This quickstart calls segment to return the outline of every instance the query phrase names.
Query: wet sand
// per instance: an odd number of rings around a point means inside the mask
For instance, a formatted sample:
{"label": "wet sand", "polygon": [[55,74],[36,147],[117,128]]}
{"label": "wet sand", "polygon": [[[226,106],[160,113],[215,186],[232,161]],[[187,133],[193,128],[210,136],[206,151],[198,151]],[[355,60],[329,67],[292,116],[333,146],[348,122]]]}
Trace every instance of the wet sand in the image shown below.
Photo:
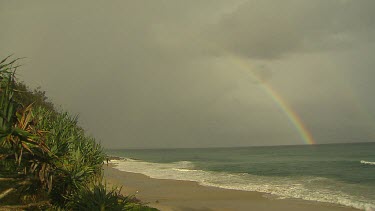
{"label": "wet sand", "polygon": [[300,210],[309,211],[314,211],[319,210],[326,211],[330,210],[335,211],[349,211],[357,209],[327,203],[323,203],[294,199],[275,199],[272,195],[263,193],[222,189],[220,188],[202,186],[195,182],[159,179],[154,179],[141,174],[120,171],[111,167],[111,164],[104,166],[104,173],[106,182],[110,186],[122,187],[123,194],[130,195],[134,195],[144,202],[148,203],[149,206],[157,208],[163,211],[204,211],[208,210],[223,211],[230,211],[239,210],[247,211],[251,210],[258,211],[283,210],[288,211]]}

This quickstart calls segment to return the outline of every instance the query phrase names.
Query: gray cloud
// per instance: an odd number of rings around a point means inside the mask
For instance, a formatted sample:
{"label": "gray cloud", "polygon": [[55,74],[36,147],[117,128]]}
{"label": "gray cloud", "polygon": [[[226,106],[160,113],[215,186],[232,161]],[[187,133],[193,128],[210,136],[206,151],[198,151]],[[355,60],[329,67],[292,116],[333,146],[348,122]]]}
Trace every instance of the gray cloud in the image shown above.
{"label": "gray cloud", "polygon": [[375,16],[373,12],[375,8],[375,2],[370,0],[360,1],[349,1],[333,0],[325,1],[321,0],[315,1],[303,1],[297,0],[277,1],[267,0],[263,1],[251,0],[240,5],[237,10],[224,15],[218,24],[213,26],[209,35],[226,48],[240,55],[252,58],[260,58],[269,59],[276,58],[293,53],[299,53],[309,51],[344,49],[357,44],[365,39],[369,40],[373,40],[375,28],[374,22]]}
{"label": "gray cloud", "polygon": [[[47,1],[0,1],[0,23],[5,30],[0,35],[2,57],[14,52],[19,56],[27,56],[26,64],[19,72],[19,77],[32,86],[42,86],[56,103],[81,116],[81,124],[107,147],[195,147],[294,144],[302,143],[298,133],[281,109],[259,83],[255,83],[254,75],[273,87],[278,93],[299,115],[320,143],[373,140],[375,100],[367,97],[374,88],[374,44],[373,1],[174,1],[114,1],[110,2],[74,1],[55,2]],[[237,61],[245,61],[241,65]]]}

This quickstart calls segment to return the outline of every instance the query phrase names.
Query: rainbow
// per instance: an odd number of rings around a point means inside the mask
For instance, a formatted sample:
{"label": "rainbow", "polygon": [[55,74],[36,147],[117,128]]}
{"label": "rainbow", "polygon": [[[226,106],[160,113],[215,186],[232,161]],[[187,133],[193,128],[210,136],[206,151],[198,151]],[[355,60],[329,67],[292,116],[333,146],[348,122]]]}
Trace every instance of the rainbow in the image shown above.
{"label": "rainbow", "polygon": [[[271,97],[275,104],[279,107],[289,120],[296,129],[304,143],[312,145],[316,143],[312,135],[304,124],[303,122],[297,113],[292,108],[282,97],[270,84],[260,78],[260,77],[253,73],[252,78],[256,80],[261,86],[267,94]],[[234,56],[230,56],[231,60],[245,70],[249,70],[250,66],[245,59],[242,59],[238,57]]]}
{"label": "rainbow", "polygon": [[262,82],[262,86],[269,96],[271,96],[272,100],[278,105],[289,120],[294,126],[296,128],[302,139],[306,144],[316,144],[316,143],[312,135],[306,127],[301,119],[298,115],[287,103],[282,97],[282,96],[273,89],[273,87],[268,84],[264,82]]}

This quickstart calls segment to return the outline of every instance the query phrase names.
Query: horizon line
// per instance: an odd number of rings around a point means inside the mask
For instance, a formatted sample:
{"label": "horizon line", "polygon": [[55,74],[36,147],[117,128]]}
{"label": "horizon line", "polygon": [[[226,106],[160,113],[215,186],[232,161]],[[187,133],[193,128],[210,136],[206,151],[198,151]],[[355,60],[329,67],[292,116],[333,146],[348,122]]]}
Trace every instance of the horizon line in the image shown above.
{"label": "horizon line", "polygon": [[184,149],[214,149],[233,148],[238,148],[267,147],[273,147],[300,146],[313,147],[321,145],[332,145],[351,144],[362,144],[375,143],[375,141],[363,141],[359,142],[347,142],[327,143],[318,143],[309,145],[305,144],[288,144],[282,145],[284,144],[278,145],[266,145],[240,146],[228,146],[208,147],[174,147],[168,148],[164,147],[156,148],[143,147],[125,148],[106,148],[104,147],[105,150],[157,150]]}

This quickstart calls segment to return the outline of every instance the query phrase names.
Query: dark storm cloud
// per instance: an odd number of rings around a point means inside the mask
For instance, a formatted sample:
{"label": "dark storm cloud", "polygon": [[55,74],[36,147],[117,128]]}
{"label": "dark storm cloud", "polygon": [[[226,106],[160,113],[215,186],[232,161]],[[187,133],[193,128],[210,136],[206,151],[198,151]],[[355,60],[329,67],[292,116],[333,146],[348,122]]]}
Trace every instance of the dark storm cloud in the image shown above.
{"label": "dark storm cloud", "polygon": [[[375,88],[373,82],[374,26],[374,1],[291,1],[163,1],[113,1],[109,2],[77,1],[0,1],[0,24],[4,30],[0,34],[1,58],[13,52],[18,56],[27,56],[26,64],[19,72],[19,77],[32,86],[42,86],[56,103],[81,116],[81,124],[107,147],[197,147],[287,144],[302,143],[296,130],[279,108],[254,77],[270,84],[298,113],[317,138],[319,143],[339,141],[348,134],[361,140],[371,140],[372,121],[363,114],[373,114],[374,100],[365,97]],[[360,101],[361,106],[351,106]],[[352,123],[344,122],[354,118]]]}
{"label": "dark storm cloud", "polygon": [[331,0],[325,1],[321,0],[313,1],[288,0],[284,1],[262,0],[257,1],[251,0],[238,6],[238,9],[230,13],[224,15],[218,24],[214,26],[210,35],[229,50],[241,55],[252,58],[268,59],[277,58],[292,53],[300,53],[306,51],[311,51],[345,49],[364,40],[373,40],[375,28],[375,15],[373,11],[375,10],[375,2],[371,0],[357,1],[351,1]]}

